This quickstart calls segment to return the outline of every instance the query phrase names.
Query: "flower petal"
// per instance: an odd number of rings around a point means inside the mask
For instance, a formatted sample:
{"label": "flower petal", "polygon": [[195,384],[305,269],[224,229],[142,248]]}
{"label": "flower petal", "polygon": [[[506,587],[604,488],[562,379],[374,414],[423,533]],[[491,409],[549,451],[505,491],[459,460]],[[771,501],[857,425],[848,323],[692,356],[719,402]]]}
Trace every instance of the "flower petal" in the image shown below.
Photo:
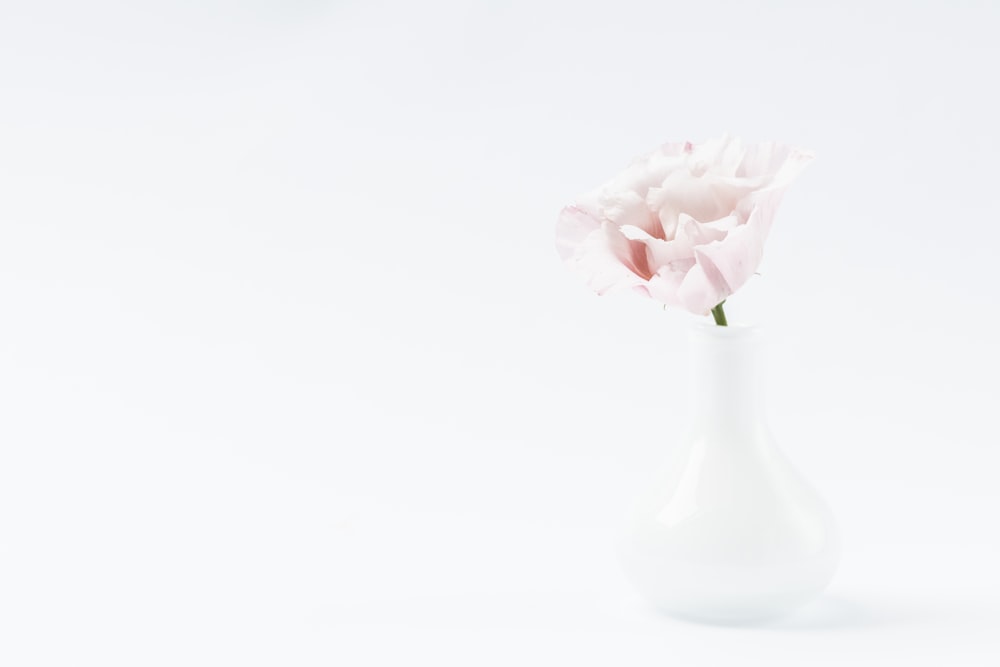
{"label": "flower petal", "polygon": [[556,248],[559,255],[564,261],[573,258],[587,237],[596,230],[600,229],[601,223],[597,217],[577,205],[565,206],[560,213],[556,226]]}
{"label": "flower petal", "polygon": [[624,235],[622,231],[612,223],[606,221],[601,228],[605,238],[605,243],[613,256],[634,275],[646,280],[652,275],[649,267],[646,246],[642,241],[633,240]]}
{"label": "flower petal", "polygon": [[693,313],[701,315],[707,315],[713,307],[728,297],[730,293],[717,273],[712,272],[710,266],[708,271],[700,262],[696,262],[686,274],[677,291],[678,300],[684,308]]}
{"label": "flower petal", "polygon": [[584,273],[590,287],[602,294],[614,288],[626,287],[665,304],[678,306],[702,315],[740,288],[758,268],[775,212],[785,189],[812,158],[808,152],[773,142],[745,146],[737,140],[726,136],[697,145],[677,142],[664,145],[633,162],[624,172],[561,211],[556,231],[556,248],[565,262]]}
{"label": "flower petal", "polygon": [[737,226],[726,234],[725,238],[695,248],[695,256],[699,264],[708,275],[717,277],[719,284],[724,286],[727,296],[742,287],[756,271],[762,259],[764,244],[768,235],[777,205],[784,190],[773,190],[766,193],[761,193],[753,198],[753,205],[746,223]]}
{"label": "flower petal", "polygon": [[615,289],[633,287],[644,283],[651,274],[648,265],[645,247],[641,242],[628,239],[613,223],[605,221],[596,229],[589,233],[566,260],[567,264],[581,273],[584,277],[588,286],[601,296]]}
{"label": "flower petal", "polygon": [[663,230],[657,217],[651,212],[646,204],[644,197],[640,197],[636,192],[630,190],[618,193],[608,193],[602,196],[601,203],[605,217],[619,227],[631,226],[643,230],[646,234],[658,238],[663,238]]}
{"label": "flower petal", "polygon": [[659,271],[650,278],[645,287],[648,295],[657,302],[676,307],[684,307],[679,294],[680,288],[688,272],[694,266],[694,260],[687,260],[677,264],[674,268],[667,266],[662,267]]}
{"label": "flower petal", "polygon": [[762,142],[748,147],[735,174],[738,177],[752,178],[766,176],[779,187],[788,185],[794,178],[813,158],[812,153],[795,147],[775,142]]}

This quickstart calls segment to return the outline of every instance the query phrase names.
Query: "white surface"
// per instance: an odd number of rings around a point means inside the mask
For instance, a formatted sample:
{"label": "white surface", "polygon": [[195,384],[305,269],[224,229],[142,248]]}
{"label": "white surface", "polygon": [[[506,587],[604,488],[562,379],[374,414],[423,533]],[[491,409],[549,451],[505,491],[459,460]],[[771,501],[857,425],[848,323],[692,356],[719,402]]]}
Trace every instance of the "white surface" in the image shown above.
{"label": "white surface", "polygon": [[721,327],[710,321],[691,325],[688,336],[689,378],[691,427],[679,438],[648,487],[638,490],[620,538],[619,549],[623,569],[639,594],[657,608],[680,618],[727,624],[757,623],[782,617],[817,599],[832,579],[840,559],[839,530],[826,502],[788,460],[770,433],[761,381],[765,372],[764,338],[758,328],[732,325]]}
{"label": "white surface", "polygon": [[[1000,109],[993,84],[1000,8],[994,3],[672,3],[211,2],[3,3],[0,15],[0,663],[6,665],[942,665],[996,665],[1000,659],[998,394],[996,181]],[[633,297],[592,297],[556,260],[551,234],[558,208],[662,140],[713,137],[726,130],[750,140],[776,138],[811,148],[818,157],[782,203],[759,277],[726,304],[731,320],[761,323],[775,342],[769,380],[771,427],[791,460],[830,502],[844,531],[844,561],[827,597],[780,626],[757,630],[704,627],[665,620],[635,601],[614,560],[613,532],[630,496],[668,449],[684,418],[683,340],[686,317]]]}

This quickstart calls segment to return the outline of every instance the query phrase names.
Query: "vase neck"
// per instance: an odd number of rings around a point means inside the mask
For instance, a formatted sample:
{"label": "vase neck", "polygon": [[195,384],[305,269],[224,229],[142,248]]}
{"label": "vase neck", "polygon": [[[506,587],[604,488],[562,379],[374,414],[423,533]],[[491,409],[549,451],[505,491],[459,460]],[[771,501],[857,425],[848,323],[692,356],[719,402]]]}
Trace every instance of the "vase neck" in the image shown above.
{"label": "vase neck", "polygon": [[764,401],[762,392],[761,353],[760,333],[756,328],[700,325],[692,328],[690,335],[691,411],[695,428],[714,430],[744,429],[763,424]]}

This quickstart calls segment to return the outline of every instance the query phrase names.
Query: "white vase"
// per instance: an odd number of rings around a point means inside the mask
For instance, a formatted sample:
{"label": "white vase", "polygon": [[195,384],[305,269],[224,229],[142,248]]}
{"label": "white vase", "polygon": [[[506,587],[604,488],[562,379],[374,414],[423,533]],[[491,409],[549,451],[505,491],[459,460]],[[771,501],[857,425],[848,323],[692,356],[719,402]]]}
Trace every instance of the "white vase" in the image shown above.
{"label": "white vase", "polygon": [[778,617],[817,596],[831,580],[839,559],[839,542],[835,521],[825,503],[778,449],[767,427],[761,391],[761,334],[755,327],[696,325],[690,334],[691,398],[691,429],[675,446],[651,490],[636,499],[619,546],[624,570],[639,592],[658,608],[677,616],[715,623],[745,623]]}

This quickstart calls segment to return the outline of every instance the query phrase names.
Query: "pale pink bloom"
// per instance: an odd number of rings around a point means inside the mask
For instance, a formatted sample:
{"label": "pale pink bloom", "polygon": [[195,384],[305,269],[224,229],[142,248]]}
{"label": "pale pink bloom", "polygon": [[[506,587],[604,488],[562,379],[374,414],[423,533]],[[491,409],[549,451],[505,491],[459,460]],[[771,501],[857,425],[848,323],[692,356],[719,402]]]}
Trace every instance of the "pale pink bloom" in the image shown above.
{"label": "pale pink bloom", "polygon": [[670,143],[637,160],[622,173],[561,211],[556,230],[556,245],[561,258],[584,275],[590,287],[601,295],[615,288],[628,287],[659,302],[704,315],[746,283],[761,261],[764,243],[783,192],[813,157],[809,152],[773,142],[743,145],[739,140],[726,136],[700,144]]}

